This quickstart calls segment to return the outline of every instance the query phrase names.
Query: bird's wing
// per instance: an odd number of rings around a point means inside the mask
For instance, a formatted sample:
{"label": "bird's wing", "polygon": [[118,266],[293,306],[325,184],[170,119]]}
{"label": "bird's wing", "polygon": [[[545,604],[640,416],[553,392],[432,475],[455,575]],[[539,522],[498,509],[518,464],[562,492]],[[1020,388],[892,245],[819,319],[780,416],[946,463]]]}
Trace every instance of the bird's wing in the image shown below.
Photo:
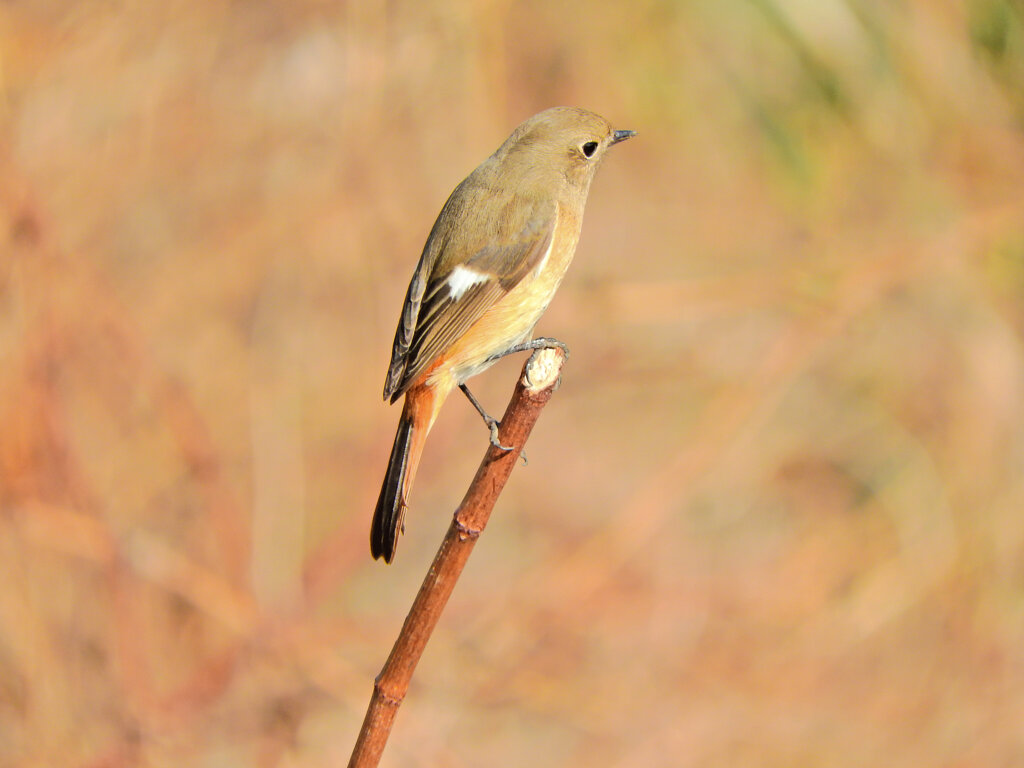
{"label": "bird's wing", "polygon": [[410,285],[397,330],[383,396],[393,402],[491,307],[513,288],[542,261],[552,242],[557,216],[554,201],[532,204],[521,198],[510,197],[504,205],[492,199],[489,205],[458,197],[458,188],[438,217]]}

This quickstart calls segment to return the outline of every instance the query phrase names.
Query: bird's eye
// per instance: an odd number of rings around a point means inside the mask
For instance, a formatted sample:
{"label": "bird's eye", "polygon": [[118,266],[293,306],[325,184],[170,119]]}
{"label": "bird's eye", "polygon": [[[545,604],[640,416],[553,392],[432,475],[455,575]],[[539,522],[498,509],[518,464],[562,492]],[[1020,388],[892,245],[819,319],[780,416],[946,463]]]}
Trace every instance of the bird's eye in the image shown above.
{"label": "bird's eye", "polygon": [[591,141],[583,144],[581,148],[584,155],[589,158],[593,156],[596,151],[598,147],[598,142]]}

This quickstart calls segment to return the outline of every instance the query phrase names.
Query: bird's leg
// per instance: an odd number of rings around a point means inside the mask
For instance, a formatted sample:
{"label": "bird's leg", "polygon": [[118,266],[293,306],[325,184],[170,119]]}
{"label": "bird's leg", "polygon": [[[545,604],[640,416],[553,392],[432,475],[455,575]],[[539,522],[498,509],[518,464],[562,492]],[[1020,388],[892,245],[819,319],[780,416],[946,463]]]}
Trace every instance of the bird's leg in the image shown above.
{"label": "bird's leg", "polygon": [[513,450],[513,446],[505,446],[501,444],[498,435],[498,429],[500,422],[496,419],[488,414],[481,404],[477,400],[468,389],[468,388],[463,382],[459,387],[482,418],[489,429],[490,433],[490,444],[506,452]]}
{"label": "bird's leg", "polygon": [[[489,363],[510,355],[525,351],[534,351],[542,349],[557,348],[562,351],[567,360],[570,354],[567,345],[559,340],[548,337],[540,337],[535,339],[517,344],[503,351],[490,356],[484,362]],[[464,384],[458,384],[460,388],[483,419],[490,431],[490,441],[492,445],[506,452],[512,450],[512,447],[502,445],[498,438],[498,429],[500,422],[489,415]],[[525,454],[521,453],[524,464],[528,463]]]}
{"label": "bird's leg", "polygon": [[510,355],[525,351],[533,351],[541,349],[557,348],[562,351],[567,360],[569,357],[569,350],[566,344],[554,338],[546,337],[540,337],[513,346],[501,352],[488,357],[485,362],[489,363]]}

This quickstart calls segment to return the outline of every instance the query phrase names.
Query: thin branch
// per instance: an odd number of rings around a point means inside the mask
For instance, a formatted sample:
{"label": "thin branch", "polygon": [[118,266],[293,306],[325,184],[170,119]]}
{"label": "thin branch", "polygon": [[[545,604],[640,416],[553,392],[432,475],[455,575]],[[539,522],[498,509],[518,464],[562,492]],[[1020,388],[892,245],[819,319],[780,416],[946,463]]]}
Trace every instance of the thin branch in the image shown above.
{"label": "thin branch", "polygon": [[375,682],[372,697],[349,763],[349,768],[371,768],[378,764],[399,707],[407,692],[413,672],[449,598],[477,539],[487,524],[493,507],[521,453],[522,448],[542,410],[556,388],[565,356],[558,348],[535,351],[526,363],[501,423],[499,434],[500,444],[513,447],[509,452],[490,446],[453,520],[418,593],[390,655]]}

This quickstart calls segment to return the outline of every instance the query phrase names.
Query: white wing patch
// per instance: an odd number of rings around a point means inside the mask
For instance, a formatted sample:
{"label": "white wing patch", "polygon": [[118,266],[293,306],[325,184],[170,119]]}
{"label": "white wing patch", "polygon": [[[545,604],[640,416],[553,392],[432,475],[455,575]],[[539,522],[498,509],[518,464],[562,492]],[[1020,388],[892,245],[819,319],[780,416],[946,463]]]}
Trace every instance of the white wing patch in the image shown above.
{"label": "white wing patch", "polygon": [[459,300],[466,291],[477,284],[487,281],[491,276],[460,264],[454,268],[447,280],[449,294],[454,301]]}

